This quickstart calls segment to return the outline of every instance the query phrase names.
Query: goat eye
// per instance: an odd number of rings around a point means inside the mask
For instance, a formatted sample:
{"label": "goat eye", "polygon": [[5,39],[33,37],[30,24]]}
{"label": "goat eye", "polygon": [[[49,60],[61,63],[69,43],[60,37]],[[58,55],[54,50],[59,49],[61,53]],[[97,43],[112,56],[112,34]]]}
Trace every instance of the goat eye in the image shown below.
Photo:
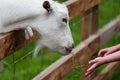
{"label": "goat eye", "polygon": [[63,18],[62,21],[66,23],[67,23],[67,19],[65,18]]}

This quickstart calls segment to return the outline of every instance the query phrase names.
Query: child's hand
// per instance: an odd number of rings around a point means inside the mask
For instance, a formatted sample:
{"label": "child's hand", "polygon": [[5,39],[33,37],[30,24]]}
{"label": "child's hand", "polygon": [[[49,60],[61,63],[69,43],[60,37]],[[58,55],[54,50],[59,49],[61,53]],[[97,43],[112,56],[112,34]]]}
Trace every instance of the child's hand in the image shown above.
{"label": "child's hand", "polygon": [[113,46],[113,47],[102,49],[99,51],[98,55],[99,57],[103,57],[113,53],[117,51],[118,51],[119,46]]}
{"label": "child's hand", "polygon": [[109,48],[107,48],[103,49],[99,51],[98,56],[98,57],[90,61],[89,60],[89,64],[92,66],[86,71],[85,75],[86,77],[92,73],[97,67],[105,63],[113,62],[116,61],[120,61],[120,53],[119,55],[120,51],[120,44]]}
{"label": "child's hand", "polygon": [[93,60],[89,61],[89,64],[92,66],[86,71],[85,75],[86,77],[92,73],[96,68],[105,62],[105,58],[104,60],[103,57],[98,57]]}

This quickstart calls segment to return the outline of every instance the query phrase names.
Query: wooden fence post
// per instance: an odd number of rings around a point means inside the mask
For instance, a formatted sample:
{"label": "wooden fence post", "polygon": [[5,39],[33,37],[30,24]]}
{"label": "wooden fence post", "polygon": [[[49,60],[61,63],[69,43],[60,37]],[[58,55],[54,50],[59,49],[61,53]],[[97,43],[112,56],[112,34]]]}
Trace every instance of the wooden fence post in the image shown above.
{"label": "wooden fence post", "polygon": [[[86,39],[91,35],[97,32],[98,28],[98,5],[96,6],[91,9],[86,11],[87,12],[82,13],[83,17],[82,20],[82,25],[81,30],[82,28],[81,33],[81,37],[82,41]],[[85,79],[84,74],[88,67],[89,67],[88,62],[89,61],[85,62],[84,61],[84,66],[85,64],[82,74],[82,80],[84,80]],[[89,60],[92,58],[87,59]]]}
{"label": "wooden fence post", "polygon": [[84,40],[88,38],[88,37],[96,32],[97,32],[98,28],[98,6],[96,6],[91,9],[87,11],[82,14],[83,15],[82,22],[82,27],[81,30],[82,28],[81,32],[82,30],[81,35],[82,38],[80,39]]}

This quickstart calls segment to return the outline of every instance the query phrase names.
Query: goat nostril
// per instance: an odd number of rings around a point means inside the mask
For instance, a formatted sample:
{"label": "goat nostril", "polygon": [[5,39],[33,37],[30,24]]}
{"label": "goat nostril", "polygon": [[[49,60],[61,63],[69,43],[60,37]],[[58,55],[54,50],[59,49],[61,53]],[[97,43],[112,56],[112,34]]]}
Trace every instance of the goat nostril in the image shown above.
{"label": "goat nostril", "polygon": [[74,47],[74,44],[73,44],[69,47],[65,47],[65,50],[70,53]]}
{"label": "goat nostril", "polygon": [[71,52],[72,50],[72,48],[69,48],[65,47],[66,51]]}

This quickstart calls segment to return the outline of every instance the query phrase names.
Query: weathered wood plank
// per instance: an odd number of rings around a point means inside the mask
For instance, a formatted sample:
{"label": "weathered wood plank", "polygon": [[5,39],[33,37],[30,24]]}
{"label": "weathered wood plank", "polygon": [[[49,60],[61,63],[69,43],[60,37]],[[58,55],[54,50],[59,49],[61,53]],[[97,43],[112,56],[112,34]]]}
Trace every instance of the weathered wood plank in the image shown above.
{"label": "weathered wood plank", "polygon": [[[104,44],[100,41],[102,41],[105,39],[100,37],[103,37],[101,36],[108,34],[108,32],[111,37],[109,37],[109,39],[113,37],[114,36],[110,34],[115,34],[119,31],[114,31],[114,30],[112,31],[111,29],[114,29],[111,27],[114,27],[118,29],[120,32],[120,29],[117,28],[120,28],[120,17],[118,17],[118,18],[114,20],[107,25],[104,27],[106,28],[104,28],[97,33],[98,34],[93,35],[86,40],[81,43],[74,49],[70,55],[66,56],[63,57],[56,62],[52,64],[52,65],[42,72],[32,80],[60,80],[64,78],[69,72],[73,70],[76,66],[84,64],[87,60],[88,62],[87,58],[88,60],[99,48],[101,46],[100,43],[102,43],[102,45]],[[111,31],[110,33],[109,30],[111,30]],[[107,38],[106,42],[108,40]],[[73,58],[74,56],[74,60]],[[114,25],[111,25],[112,24]]]}
{"label": "weathered wood plank", "polygon": [[[112,38],[112,36],[116,35],[116,33],[120,32],[120,16],[118,16],[117,19],[106,25],[107,26],[109,27],[105,27],[105,28],[99,31],[102,32],[98,35],[101,35],[100,38],[100,46],[104,45],[106,42]],[[105,35],[102,35],[103,33]],[[107,32],[105,31],[108,30]]]}
{"label": "weathered wood plank", "polygon": [[102,70],[100,74],[97,75],[99,76],[97,76],[93,79],[91,80],[111,80],[112,75],[114,74],[116,70],[120,67],[120,62],[112,62],[114,63],[110,63],[107,67],[104,67],[106,68]]}
{"label": "weathered wood plank", "polygon": [[25,37],[25,35],[24,30],[19,30],[21,31],[16,31],[5,34],[0,34],[0,60],[1,60],[7,56],[11,54],[21,48],[27,44],[31,42],[37,38],[38,38],[37,34],[35,33],[34,32],[35,36],[33,36],[30,40],[26,40]]}
{"label": "weathered wood plank", "polygon": [[98,5],[94,7],[87,11],[82,14],[82,21],[81,34],[81,39],[84,40],[86,39],[91,35],[97,32],[98,28]]}
{"label": "weathered wood plank", "polygon": [[104,1],[106,0],[70,0],[64,3],[67,5],[69,11],[70,17],[70,19],[73,18],[81,13],[85,12],[86,11],[99,4]]}
{"label": "weathered wood plank", "polygon": [[[93,34],[97,32],[98,28],[98,5],[96,5],[96,6],[90,9],[83,13],[82,14],[82,20],[81,33],[81,37],[82,41],[86,39]],[[82,80],[84,80],[85,76],[84,75],[89,66],[87,63],[88,63],[88,60],[85,64],[84,68],[82,70]],[[92,76],[91,75],[91,77],[92,77]]]}

